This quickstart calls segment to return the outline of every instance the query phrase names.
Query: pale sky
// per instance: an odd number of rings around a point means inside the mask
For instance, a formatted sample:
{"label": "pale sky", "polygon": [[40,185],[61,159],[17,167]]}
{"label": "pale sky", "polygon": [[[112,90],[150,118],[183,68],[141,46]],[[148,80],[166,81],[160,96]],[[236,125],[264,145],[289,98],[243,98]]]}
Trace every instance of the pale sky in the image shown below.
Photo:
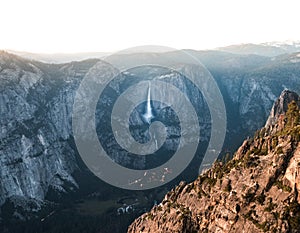
{"label": "pale sky", "polygon": [[246,43],[259,43],[271,41],[300,40],[300,21],[299,14],[300,0],[180,0],[55,0],[0,0],[0,49],[9,49],[22,51],[46,53],[105,52],[113,52],[135,46],[146,45],[161,45],[181,49],[185,48],[196,49],[206,49],[233,44]]}

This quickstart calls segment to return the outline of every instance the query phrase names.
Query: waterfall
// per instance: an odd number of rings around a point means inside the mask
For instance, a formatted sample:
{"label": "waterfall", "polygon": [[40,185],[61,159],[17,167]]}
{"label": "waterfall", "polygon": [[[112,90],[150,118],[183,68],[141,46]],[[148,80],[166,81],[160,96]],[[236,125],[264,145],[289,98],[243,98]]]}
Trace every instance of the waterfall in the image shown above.
{"label": "waterfall", "polygon": [[147,99],[146,111],[144,115],[143,116],[146,122],[149,123],[151,122],[151,120],[153,117],[152,109],[151,104],[151,83],[149,82],[148,90]]}

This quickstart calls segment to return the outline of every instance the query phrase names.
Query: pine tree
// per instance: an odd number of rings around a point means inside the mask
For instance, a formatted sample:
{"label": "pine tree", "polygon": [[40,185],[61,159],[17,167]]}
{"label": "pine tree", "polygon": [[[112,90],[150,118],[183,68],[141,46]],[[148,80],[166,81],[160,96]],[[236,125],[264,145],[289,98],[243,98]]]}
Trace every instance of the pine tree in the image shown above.
{"label": "pine tree", "polygon": [[296,102],[294,101],[293,101],[288,105],[288,109],[286,115],[287,123],[287,127],[289,128],[293,128],[299,124],[300,124],[300,114],[299,109]]}

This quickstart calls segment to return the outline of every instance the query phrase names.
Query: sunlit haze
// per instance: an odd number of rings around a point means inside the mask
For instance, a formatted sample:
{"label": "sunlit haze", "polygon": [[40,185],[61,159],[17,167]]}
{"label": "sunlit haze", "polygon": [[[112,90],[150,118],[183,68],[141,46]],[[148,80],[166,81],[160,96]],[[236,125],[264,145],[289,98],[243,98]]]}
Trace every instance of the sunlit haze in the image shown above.
{"label": "sunlit haze", "polygon": [[206,49],[241,43],[259,43],[271,41],[300,40],[299,19],[300,2],[296,0],[274,1],[266,1],[253,0],[249,1],[233,0],[188,0],[184,1],[170,0],[108,0],[104,1],[98,0],[42,0],[1,0],[1,7],[0,20],[1,26],[0,49],[7,49],[32,52],[46,53],[111,52],[130,47],[149,44],[169,46],[175,48]]}

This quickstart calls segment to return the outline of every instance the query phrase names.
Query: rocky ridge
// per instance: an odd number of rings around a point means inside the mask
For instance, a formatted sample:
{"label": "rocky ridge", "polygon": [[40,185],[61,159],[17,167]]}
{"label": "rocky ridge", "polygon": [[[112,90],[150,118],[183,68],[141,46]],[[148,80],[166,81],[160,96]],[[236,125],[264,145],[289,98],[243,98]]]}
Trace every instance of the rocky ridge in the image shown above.
{"label": "rocky ridge", "polygon": [[284,91],[274,105],[269,120],[265,127],[255,133],[254,138],[245,140],[232,159],[226,162],[216,161],[212,168],[203,173],[193,182],[189,184],[183,182],[167,194],[161,203],[153,208],[150,212],[144,214],[134,221],[128,229],[128,232],[235,232],[300,232],[300,198],[298,194],[300,190],[300,126],[299,97],[295,92]]}

